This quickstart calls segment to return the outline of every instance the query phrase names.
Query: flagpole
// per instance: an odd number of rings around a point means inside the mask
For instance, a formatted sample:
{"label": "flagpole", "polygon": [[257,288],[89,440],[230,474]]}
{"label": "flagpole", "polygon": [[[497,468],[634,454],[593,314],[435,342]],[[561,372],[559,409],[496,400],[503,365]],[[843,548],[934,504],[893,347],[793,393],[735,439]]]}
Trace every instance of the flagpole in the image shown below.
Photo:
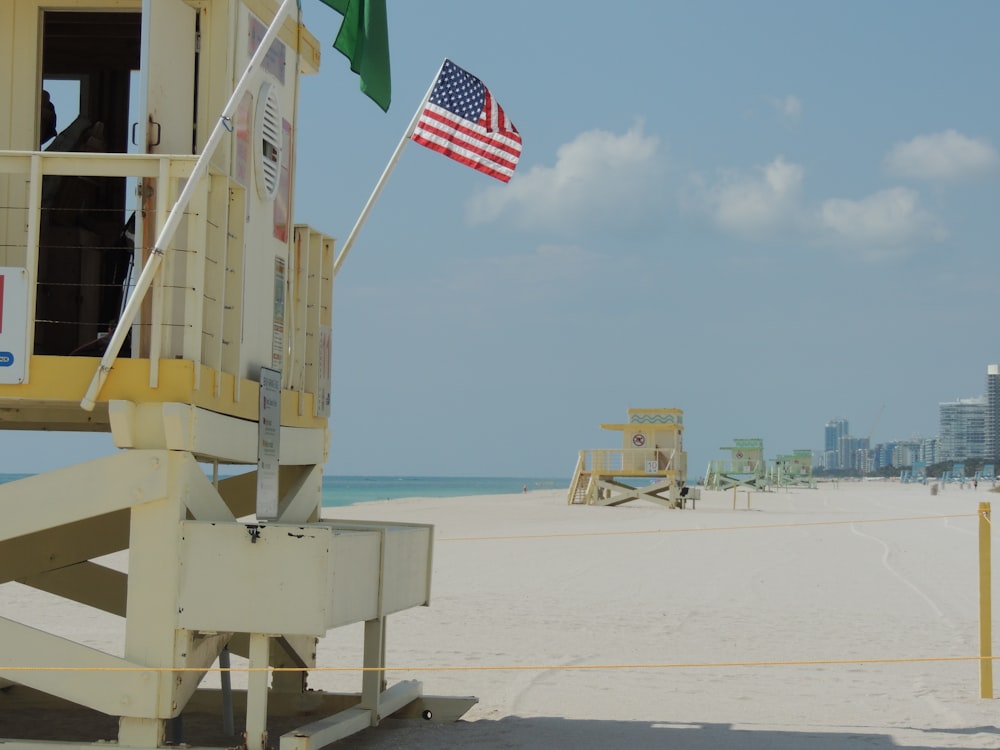
{"label": "flagpole", "polygon": [[362,210],[334,263],[333,274],[335,278],[347,256],[359,232],[391,173],[399,159],[402,152],[412,136],[421,115],[439,78],[444,65],[443,61],[401,139]]}

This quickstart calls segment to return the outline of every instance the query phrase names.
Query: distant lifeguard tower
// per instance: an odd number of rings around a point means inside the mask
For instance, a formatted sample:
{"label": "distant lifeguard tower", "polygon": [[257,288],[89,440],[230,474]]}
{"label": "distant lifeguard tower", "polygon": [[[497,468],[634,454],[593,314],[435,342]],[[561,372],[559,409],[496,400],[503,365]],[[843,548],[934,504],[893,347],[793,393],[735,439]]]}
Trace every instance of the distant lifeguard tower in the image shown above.
{"label": "distant lifeguard tower", "polygon": [[926,461],[916,460],[909,469],[905,469],[901,471],[900,479],[902,483],[909,483],[914,482],[926,484],[927,480],[927,466]]}
{"label": "distant lifeguard tower", "polygon": [[[292,221],[299,75],[318,71],[320,46],[300,21],[294,0],[7,0],[0,7],[0,427],[11,430],[110,432],[118,453],[0,486],[0,584],[14,581],[124,618],[124,651],[108,653],[23,624],[0,609],[0,723],[28,705],[56,711],[69,704],[119,718],[117,737],[106,737],[120,750],[165,747],[167,725],[195,704],[223,714],[235,691],[200,689],[205,672],[232,652],[248,658],[247,688],[234,701],[245,708],[245,736],[228,744],[254,749],[309,750],[371,725],[402,707],[439,719],[455,718],[474,702],[427,698],[416,680],[388,686],[384,672],[386,616],[429,602],[433,528],[426,525],[321,522],[321,468],[327,457],[334,244],[331,237]],[[307,670],[316,666],[316,642],[333,627],[364,622],[358,695],[340,696],[307,689]],[[45,82],[67,84],[78,98],[78,116],[59,113],[58,133],[48,148]],[[323,717],[279,738],[268,738],[268,714],[312,715]],[[80,747],[70,738],[39,743],[20,736],[0,739],[5,750]],[[107,567],[99,557],[128,550],[127,572]],[[221,480],[219,466],[244,467],[244,473]]]}
{"label": "distant lifeguard tower", "polygon": [[710,461],[706,472],[705,485],[707,489],[724,490],[735,487],[744,487],[760,490],[767,489],[767,466],[764,457],[763,439],[757,438],[742,438],[733,440],[734,445],[719,449],[730,451],[730,458]]}
{"label": "distant lifeguard tower", "polygon": [[951,469],[942,472],[940,479],[941,483],[958,483],[963,485],[967,481],[966,472],[966,466],[964,462],[954,463]]}
{"label": "distant lifeguard tower", "polygon": [[778,455],[769,469],[769,483],[773,486],[786,488],[797,487],[815,488],[812,467],[812,451],[808,449],[795,450],[792,454]]}
{"label": "distant lifeguard tower", "polygon": [[[622,432],[622,448],[617,450],[581,450],[568,493],[568,504],[582,504],[615,506],[640,499],[671,508],[683,508],[688,500],[695,501],[698,490],[685,487],[687,458],[683,448],[683,411],[675,408],[627,409],[628,421],[624,424],[602,424],[600,428]],[[646,484],[638,485],[638,480],[645,480]]]}

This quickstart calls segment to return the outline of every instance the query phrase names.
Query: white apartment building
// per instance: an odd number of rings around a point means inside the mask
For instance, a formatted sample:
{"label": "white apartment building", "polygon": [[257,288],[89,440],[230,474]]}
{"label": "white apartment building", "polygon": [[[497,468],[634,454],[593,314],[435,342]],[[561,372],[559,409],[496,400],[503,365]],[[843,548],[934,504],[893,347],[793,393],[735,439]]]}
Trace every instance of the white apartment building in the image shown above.
{"label": "white apartment building", "polygon": [[987,457],[986,439],[987,397],[964,398],[953,402],[939,403],[940,424],[938,461],[963,461],[967,459],[982,458]]}

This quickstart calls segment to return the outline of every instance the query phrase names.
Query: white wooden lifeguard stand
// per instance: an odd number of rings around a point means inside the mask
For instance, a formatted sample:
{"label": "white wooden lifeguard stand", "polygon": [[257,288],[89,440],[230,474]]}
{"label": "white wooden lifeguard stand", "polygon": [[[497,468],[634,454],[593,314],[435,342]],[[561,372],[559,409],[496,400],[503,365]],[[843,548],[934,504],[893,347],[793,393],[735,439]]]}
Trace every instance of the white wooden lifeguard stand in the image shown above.
{"label": "white wooden lifeguard stand", "polygon": [[[117,748],[163,748],[167,723],[196,703],[220,711],[228,692],[198,689],[204,675],[228,649],[248,658],[247,688],[235,696],[246,712],[242,745],[252,749],[309,750],[370,726],[401,707],[453,719],[475,701],[425,698],[417,681],[385,685],[386,615],[429,603],[433,529],[426,526],[320,521],[322,464],[327,459],[334,240],[291,220],[299,75],[319,70],[319,43],[299,21],[296,0],[17,0],[5,0],[0,5],[0,424],[4,429],[110,432],[118,453],[0,487],[0,584],[15,581],[124,618],[124,650],[111,654],[20,623],[0,611],[0,719],[33,701],[54,711],[66,702],[119,718],[116,738]],[[339,697],[306,689],[307,669],[316,666],[316,641],[334,627],[364,622],[359,694]],[[78,83],[80,117],[60,125],[53,149],[39,151],[43,81],[58,79]],[[318,707],[332,715],[268,741],[269,695],[272,709],[297,715]],[[39,743],[12,736],[0,739],[4,750],[81,747],[69,739]],[[104,566],[98,557],[128,551],[127,573]],[[249,471],[219,480],[219,465],[242,465]]]}
{"label": "white wooden lifeguard stand", "polygon": [[[683,449],[683,411],[675,408],[628,409],[626,424],[602,424],[600,428],[621,432],[623,448],[615,450],[581,450],[569,490],[568,503],[615,506],[640,499],[671,508],[682,508],[689,499],[694,505],[698,489],[685,487],[687,456]],[[646,484],[638,485],[638,480],[645,480]]]}
{"label": "white wooden lifeguard stand", "polygon": [[730,451],[730,458],[710,461],[706,473],[705,485],[707,489],[722,490],[739,487],[746,487],[751,489],[764,490],[767,486],[767,465],[764,456],[763,440],[759,438],[739,438],[734,440],[734,445],[719,449]]}

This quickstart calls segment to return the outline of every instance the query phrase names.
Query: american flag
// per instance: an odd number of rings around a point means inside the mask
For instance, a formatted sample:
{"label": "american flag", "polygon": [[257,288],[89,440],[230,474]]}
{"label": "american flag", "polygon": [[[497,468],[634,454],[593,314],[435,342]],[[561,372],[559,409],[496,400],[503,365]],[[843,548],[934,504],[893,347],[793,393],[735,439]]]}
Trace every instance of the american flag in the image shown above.
{"label": "american flag", "polygon": [[509,182],[520,156],[522,140],[517,130],[481,80],[446,59],[412,135],[413,141],[504,182]]}

